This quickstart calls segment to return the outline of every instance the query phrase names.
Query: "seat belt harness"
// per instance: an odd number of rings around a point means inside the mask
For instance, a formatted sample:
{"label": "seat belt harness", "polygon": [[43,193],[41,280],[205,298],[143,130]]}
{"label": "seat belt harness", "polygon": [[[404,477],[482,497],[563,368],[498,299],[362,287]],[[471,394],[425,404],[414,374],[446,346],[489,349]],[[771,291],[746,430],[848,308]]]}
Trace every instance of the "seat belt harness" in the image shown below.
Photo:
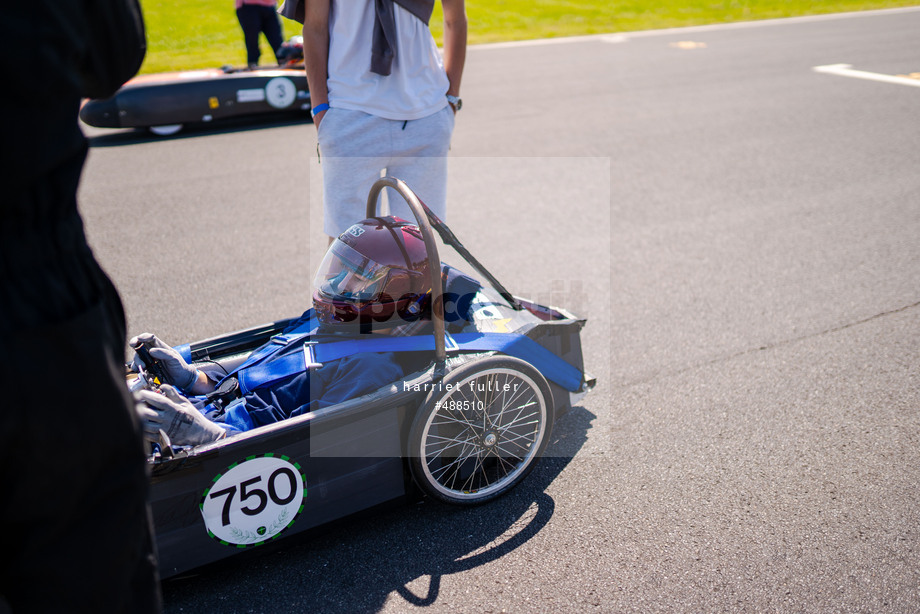
{"label": "seat belt harness", "polygon": [[[371,339],[358,339],[327,343],[304,343],[304,352],[295,352],[270,360],[265,360],[265,355],[243,365],[236,373],[243,394],[279,381],[331,361],[362,353],[434,351],[434,339],[432,335],[399,337],[383,337]],[[583,381],[583,373],[578,369],[525,335],[504,333],[460,333],[455,335],[447,335],[446,344],[448,351],[494,351],[521,359],[535,367],[544,377],[571,392],[580,391]]]}

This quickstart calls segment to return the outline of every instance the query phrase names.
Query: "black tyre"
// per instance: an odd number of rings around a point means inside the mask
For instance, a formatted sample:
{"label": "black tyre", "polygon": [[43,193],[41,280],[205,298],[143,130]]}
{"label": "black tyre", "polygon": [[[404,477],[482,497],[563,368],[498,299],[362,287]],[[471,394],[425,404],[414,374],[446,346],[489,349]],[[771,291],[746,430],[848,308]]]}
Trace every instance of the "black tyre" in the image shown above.
{"label": "black tyre", "polygon": [[156,136],[171,136],[181,131],[183,127],[183,124],[170,124],[166,125],[150,126],[147,129]]}
{"label": "black tyre", "polygon": [[501,496],[522,481],[539,461],[550,437],[553,419],[552,393],[544,377],[531,365],[519,359],[503,356],[491,356],[463,366],[448,375],[428,396],[416,415],[411,428],[408,443],[410,466],[415,480],[426,493],[445,502],[461,505],[481,504]]}

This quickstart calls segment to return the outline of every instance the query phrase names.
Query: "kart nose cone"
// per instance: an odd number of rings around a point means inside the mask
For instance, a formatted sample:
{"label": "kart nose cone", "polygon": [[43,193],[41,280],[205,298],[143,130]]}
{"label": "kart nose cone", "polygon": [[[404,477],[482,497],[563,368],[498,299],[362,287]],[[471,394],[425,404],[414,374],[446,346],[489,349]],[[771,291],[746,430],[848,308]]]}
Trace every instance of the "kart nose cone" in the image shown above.
{"label": "kart nose cone", "polygon": [[87,124],[97,127],[115,128],[120,127],[120,119],[118,106],[114,98],[104,99],[88,100],[82,107],[80,111],[80,119]]}

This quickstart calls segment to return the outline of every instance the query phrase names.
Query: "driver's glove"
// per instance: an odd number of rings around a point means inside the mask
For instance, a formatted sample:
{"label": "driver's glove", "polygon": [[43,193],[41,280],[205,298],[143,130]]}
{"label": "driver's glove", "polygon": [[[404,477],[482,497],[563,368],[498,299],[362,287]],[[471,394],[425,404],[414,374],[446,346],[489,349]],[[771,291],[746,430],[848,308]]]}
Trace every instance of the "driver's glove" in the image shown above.
{"label": "driver's glove", "polygon": [[144,389],[137,392],[136,397],[139,402],[136,406],[146,440],[155,443],[159,442],[159,431],[163,430],[174,445],[200,445],[221,439],[227,435],[225,430],[202,415],[188,400],[181,396],[174,387],[164,384],[159,389],[163,394]]}
{"label": "driver's glove", "polygon": [[[142,343],[148,344],[151,357],[161,362],[166,374],[178,388],[188,391],[198,379],[198,371],[192,366],[187,363],[175,349],[168,345],[151,333],[144,333],[132,338],[129,342],[130,346],[136,348]],[[136,353],[132,363],[133,370],[139,371],[138,367],[147,367]]]}

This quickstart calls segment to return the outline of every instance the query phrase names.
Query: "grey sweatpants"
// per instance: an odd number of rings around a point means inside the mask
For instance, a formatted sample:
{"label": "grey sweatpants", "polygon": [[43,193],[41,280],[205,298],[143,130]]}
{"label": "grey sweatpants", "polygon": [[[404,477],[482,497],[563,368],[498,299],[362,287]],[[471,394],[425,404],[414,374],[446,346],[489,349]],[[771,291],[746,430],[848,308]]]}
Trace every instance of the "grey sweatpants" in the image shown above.
{"label": "grey sweatpants", "polygon": [[[323,172],[324,233],[335,238],[353,224],[365,218],[367,197],[371,187],[382,173],[403,180],[436,215],[446,221],[447,156],[454,124],[454,113],[449,105],[442,110],[419,120],[388,120],[362,112],[332,107],[326,112],[321,121],[318,134],[321,167]],[[392,193],[389,202],[390,214],[415,223],[415,217],[400,195]]]}

